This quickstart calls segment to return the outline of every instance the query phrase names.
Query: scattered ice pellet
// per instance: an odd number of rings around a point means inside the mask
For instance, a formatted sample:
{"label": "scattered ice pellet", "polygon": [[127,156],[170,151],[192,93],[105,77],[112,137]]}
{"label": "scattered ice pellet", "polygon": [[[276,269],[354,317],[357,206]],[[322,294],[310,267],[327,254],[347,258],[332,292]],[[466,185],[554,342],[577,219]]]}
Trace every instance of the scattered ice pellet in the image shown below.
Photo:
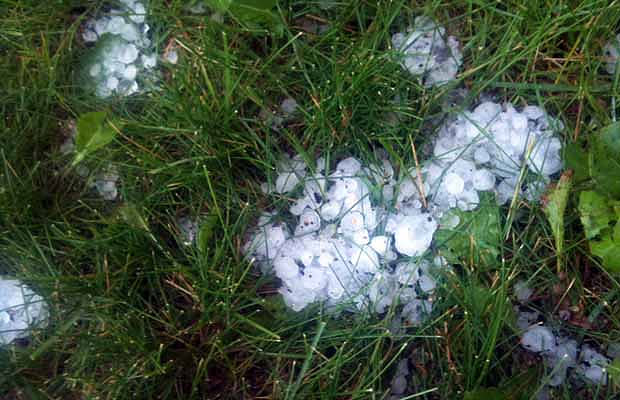
{"label": "scattered ice pellet", "polygon": [[526,281],[520,280],[515,283],[514,288],[514,292],[517,299],[520,303],[524,303],[528,301],[533,294],[533,290]]}
{"label": "scattered ice pellet", "polygon": [[521,338],[521,345],[530,351],[537,353],[551,353],[555,351],[556,347],[556,339],[550,329],[541,325],[535,325],[528,328],[523,334]]}
{"label": "scattered ice pellet", "polygon": [[32,328],[46,326],[49,314],[47,304],[42,297],[34,293],[30,287],[17,280],[0,277],[0,345],[5,345],[10,343],[16,339],[28,337]]}
{"label": "scattered ice pellet", "polygon": [[576,340],[563,336],[554,335],[550,328],[542,325],[532,325],[521,335],[521,345],[527,349],[542,356],[545,364],[548,368],[550,376],[547,382],[548,386],[558,386],[564,383],[571,370],[574,372],[574,376],[580,377],[595,385],[607,385],[607,368],[610,362],[609,358],[598,352],[588,345],[579,346]]}
{"label": "scattered ice pellet", "polygon": [[83,25],[82,37],[86,43],[94,43],[93,55],[86,67],[93,83],[96,95],[103,98],[116,94],[127,96],[139,91],[139,86],[136,80],[139,76],[144,76],[146,70],[152,68],[156,65],[156,56],[151,48],[151,42],[148,37],[149,27],[145,22],[146,9],[142,1],[121,1],[121,8],[109,10],[108,14],[95,19],[90,19]]}
{"label": "scattered ice pellet", "polygon": [[519,307],[514,307],[517,314],[517,318],[516,325],[520,331],[524,331],[528,329],[528,328],[536,323],[540,315],[537,311],[519,311]]}
{"label": "scattered ice pellet", "polygon": [[418,326],[429,316],[432,311],[432,303],[427,300],[417,299],[413,299],[404,306],[402,313],[404,320],[408,323],[414,326]]}
{"label": "scattered ice pellet", "polygon": [[[524,196],[531,201],[536,201],[542,193],[551,176],[560,171],[563,166],[561,153],[562,143],[554,134],[563,129],[561,122],[545,115],[543,110],[535,106],[526,106],[520,113],[509,103],[501,104],[485,101],[471,111],[467,111],[449,120],[441,126],[434,143],[433,153],[434,159],[424,165],[423,170],[425,181],[428,185],[440,212],[457,205],[460,209],[471,209],[477,203],[477,191],[494,191],[499,204],[504,204],[514,197],[515,192]],[[521,177],[521,170],[528,172]],[[528,186],[524,191],[520,186]]]}
{"label": "scattered ice pellet", "polygon": [[399,396],[404,394],[407,388],[407,376],[410,374],[408,366],[408,362],[406,358],[404,358],[398,363],[396,372],[393,377],[391,384],[391,392],[392,396]]}
{"label": "scattered ice pellet", "polygon": [[452,36],[446,36],[445,28],[438,25],[426,16],[419,16],[414,19],[414,24],[405,32],[396,33],[392,37],[392,46],[401,53],[401,62],[404,68],[414,75],[421,75],[425,86],[430,86],[443,84],[455,79],[457,73],[462,61],[462,56],[457,39]]}
{"label": "scattered ice pellet", "polygon": [[187,216],[186,216],[179,219],[177,223],[180,233],[181,241],[183,245],[188,246],[192,244],[195,240],[198,233],[199,226],[198,221]]}
{"label": "scattered ice pellet", "polygon": [[297,113],[299,106],[295,99],[287,97],[281,103],[276,111],[272,111],[266,107],[261,110],[258,117],[265,122],[268,126],[277,131],[281,130],[286,122],[290,121]]}
{"label": "scattered ice pellet", "polygon": [[606,352],[609,358],[614,359],[620,357],[620,342],[615,342],[617,343],[612,343],[608,345],[607,352]]}
{"label": "scattered ice pellet", "polygon": [[618,63],[618,59],[620,58],[620,33],[613,38],[605,45],[603,49],[605,60],[605,67],[606,71],[610,74],[615,74]]}
{"label": "scattered ice pellet", "polygon": [[177,64],[178,60],[178,51],[175,49],[171,49],[165,53],[164,58],[166,61],[172,64]]}
{"label": "scattered ice pellet", "polygon": [[118,196],[118,190],[117,183],[120,178],[116,169],[114,166],[110,166],[104,171],[99,173],[95,176],[94,180],[91,184],[91,187],[94,187],[101,196],[106,200],[111,201],[115,200]]}
{"label": "scattered ice pellet", "polygon": [[576,371],[577,374],[583,376],[584,378],[592,383],[606,385],[607,383],[607,373],[606,369],[610,362],[608,358],[596,351],[588,345],[584,345],[581,350]]}
{"label": "scattered ice pellet", "polygon": [[280,107],[285,116],[289,116],[296,112],[298,107],[298,104],[295,99],[289,97],[283,100]]}

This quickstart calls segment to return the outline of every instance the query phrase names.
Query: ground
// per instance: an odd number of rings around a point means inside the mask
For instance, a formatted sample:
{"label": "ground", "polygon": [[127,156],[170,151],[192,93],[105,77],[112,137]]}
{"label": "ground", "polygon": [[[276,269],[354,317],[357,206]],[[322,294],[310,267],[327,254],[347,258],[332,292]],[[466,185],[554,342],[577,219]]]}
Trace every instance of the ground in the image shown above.
{"label": "ground", "polygon": [[[278,280],[260,273],[240,252],[246,233],[263,210],[284,206],[259,190],[282,154],[300,153],[309,160],[328,153],[332,160],[351,155],[369,161],[383,148],[396,165],[413,165],[412,142],[423,152],[440,120],[449,114],[475,104],[481,94],[517,105],[538,104],[565,123],[562,141],[587,146],[591,136],[614,120],[619,77],[604,73],[602,47],[618,31],[620,4],[596,0],[468,1],[279,1],[270,20],[257,24],[240,20],[237,14],[189,13],[184,0],[149,1],[153,38],[159,48],[178,47],[179,64],[160,64],[160,89],[128,97],[100,100],[86,90],[80,78],[80,62],[88,51],[79,34],[85,19],[102,11],[103,1],[0,1],[0,105],[3,115],[0,124],[0,272],[23,279],[50,301],[50,327],[0,351],[0,397],[22,399],[156,398],[253,399],[387,399],[392,376],[401,357],[411,359],[410,394],[424,399],[491,398],[484,388],[500,388],[504,399],[532,398],[546,376],[540,359],[521,348],[513,324],[514,282],[525,278],[534,289],[534,303],[546,319],[577,339],[603,349],[620,339],[620,282],[590,253],[576,209],[579,184],[570,193],[562,258],[559,264],[552,232],[540,204],[521,202],[502,208],[502,244],[494,263],[483,267],[465,262],[437,292],[438,311],[422,327],[391,335],[389,315],[352,314],[330,315],[318,304],[297,313],[287,311],[277,294]],[[389,39],[421,13],[433,17],[461,42],[465,60],[455,84],[429,89],[395,63]],[[106,111],[120,128],[113,142],[91,154],[84,163],[95,170],[113,162],[121,175],[120,200],[108,203],[89,187],[58,150],[65,137],[67,121],[93,111]],[[552,392],[552,398],[618,398],[618,388],[610,386],[565,386]],[[301,110],[277,132],[261,119],[261,110],[275,110],[286,97],[296,98]],[[187,247],[180,238],[179,217],[195,217],[202,223],[196,243]],[[450,105],[446,98],[456,86],[469,89],[469,94]]]}

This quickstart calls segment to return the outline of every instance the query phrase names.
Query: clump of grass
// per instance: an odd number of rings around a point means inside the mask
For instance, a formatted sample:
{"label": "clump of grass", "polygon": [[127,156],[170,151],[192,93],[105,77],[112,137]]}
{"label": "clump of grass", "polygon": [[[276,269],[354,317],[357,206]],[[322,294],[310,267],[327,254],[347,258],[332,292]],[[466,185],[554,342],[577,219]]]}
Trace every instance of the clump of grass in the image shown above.
{"label": "clump of grass", "polygon": [[[275,293],[279,282],[259,274],[239,253],[245,232],[262,210],[272,206],[257,186],[268,176],[282,152],[374,159],[374,149],[385,149],[394,163],[412,165],[409,136],[421,150],[448,109],[442,104],[451,87],[427,89],[399,68],[388,47],[390,36],[419,14],[432,16],[462,41],[466,60],[459,81],[470,90],[462,110],[484,92],[517,103],[539,104],[566,123],[565,143],[583,139],[610,121],[610,103],[618,94],[617,80],[600,73],[602,44],[617,30],[620,8],[613,3],[588,0],[569,7],[562,1],[517,3],[479,2],[341,2],[324,11],[316,2],[282,1],[276,9],[286,28],[281,36],[242,27],[226,16],[223,23],[185,12],[182,1],[152,1],[150,18],[159,44],[173,39],[180,49],[180,64],[166,70],[162,91],[103,103],[76,86],[75,72],[83,49],[77,34],[80,24],[100,3],[24,1],[0,6],[0,71],[3,75],[0,132],[0,253],[9,260],[1,272],[17,276],[37,288],[51,301],[52,327],[31,337],[30,343],[0,349],[0,393],[22,398],[385,398],[391,374],[401,356],[412,360],[411,393],[427,399],[460,398],[467,391],[526,382],[522,398],[531,397],[544,373],[521,352],[511,322],[510,287],[518,275],[532,279],[546,317],[555,319],[559,308],[574,310],[565,328],[582,339],[604,346],[619,339],[619,282],[596,267],[587,250],[576,215],[568,213],[563,274],[557,274],[552,233],[538,204],[514,203],[499,257],[493,265],[464,265],[438,293],[439,310],[425,326],[395,336],[389,333],[390,318],[343,314],[337,318],[325,314],[319,304],[298,314],[287,311]],[[121,202],[106,205],[52,154],[61,141],[60,123],[87,112],[105,110],[123,123],[122,135],[88,161],[96,164],[115,163],[122,177]],[[292,95],[303,110],[281,133],[272,132],[257,118],[261,108]],[[209,216],[202,243],[189,247],[180,245],[174,220],[180,213]],[[583,388],[577,393],[580,398],[614,398],[612,385],[605,388]],[[322,35],[303,32],[299,27],[303,18],[329,25]],[[556,398],[575,397],[575,393],[563,388],[555,393]]]}

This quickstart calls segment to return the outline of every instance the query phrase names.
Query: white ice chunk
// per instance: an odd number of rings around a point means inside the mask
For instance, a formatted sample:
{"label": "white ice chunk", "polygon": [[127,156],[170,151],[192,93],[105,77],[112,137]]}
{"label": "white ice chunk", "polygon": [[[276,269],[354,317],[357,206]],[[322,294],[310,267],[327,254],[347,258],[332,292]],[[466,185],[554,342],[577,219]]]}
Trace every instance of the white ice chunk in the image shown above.
{"label": "white ice chunk", "polygon": [[356,159],[352,157],[344,159],[337,164],[336,169],[340,176],[346,177],[347,176],[353,176],[359,172],[361,168],[361,163]]}
{"label": "white ice chunk", "polygon": [[410,256],[418,256],[423,254],[430,246],[434,232],[437,228],[437,223],[429,214],[421,214],[414,216],[406,216],[399,222],[394,233],[395,247],[399,253]]}
{"label": "white ice chunk", "polygon": [[368,244],[370,241],[370,236],[368,230],[364,229],[356,231],[352,235],[352,239],[354,243],[360,246]]}
{"label": "white ice chunk", "polygon": [[182,217],[177,222],[180,233],[181,241],[184,245],[188,246],[193,243],[198,233],[199,227],[198,221],[194,220],[189,217]]}
{"label": "white ice chunk", "polygon": [[479,169],[474,172],[473,179],[473,186],[475,190],[482,191],[488,191],[494,188],[496,179],[494,174],[487,169]]}
{"label": "white ice chunk", "polygon": [[462,193],[464,189],[464,180],[460,176],[455,173],[448,173],[444,179],[444,184],[446,189],[448,193],[455,195]]}
{"label": "white ice chunk", "polygon": [[92,65],[89,70],[89,75],[94,78],[95,77],[96,77],[101,73],[102,67],[101,69],[101,64],[96,63]]}
{"label": "white ice chunk", "polygon": [[276,275],[281,279],[286,280],[294,278],[299,276],[299,267],[295,261],[292,257],[284,256],[276,257],[273,264]]}
{"label": "white ice chunk", "polygon": [[321,227],[319,214],[314,211],[310,209],[306,209],[299,218],[299,222],[295,230],[295,235],[298,236],[318,231]]}
{"label": "white ice chunk", "polygon": [[280,107],[282,111],[285,116],[289,116],[293,114],[297,109],[298,108],[298,104],[295,100],[295,99],[289,97],[289,98],[284,99],[281,104]]}
{"label": "white ice chunk", "polygon": [[157,59],[155,54],[147,55],[143,54],[140,58],[143,66],[144,68],[149,69],[155,67],[157,62]]}
{"label": "white ice chunk", "polygon": [[550,329],[541,325],[535,325],[528,328],[523,334],[521,338],[521,345],[530,351],[537,353],[553,353],[556,349],[556,339]]}
{"label": "white ice chunk", "polygon": [[479,164],[483,164],[489,162],[490,160],[490,155],[484,146],[480,146],[478,147],[477,147],[474,153],[474,158],[475,162]]}
{"label": "white ice chunk", "polygon": [[287,193],[293,190],[300,181],[300,180],[296,173],[292,172],[285,172],[278,175],[275,185],[275,189],[276,193]]}
{"label": "white ice chunk", "polygon": [[379,262],[378,257],[376,253],[370,246],[366,245],[366,246],[355,248],[349,260],[352,265],[358,272],[365,273],[374,273],[378,270],[379,266]]}
{"label": "white ice chunk", "polygon": [[529,300],[533,293],[533,289],[530,287],[526,281],[521,280],[515,283],[514,288],[515,295],[517,299],[520,303],[525,303]]}
{"label": "white ice chunk", "polygon": [[605,45],[603,49],[605,60],[605,67],[606,71],[610,74],[615,74],[618,63],[618,59],[620,58],[620,34],[619,34],[611,40]]}
{"label": "white ice chunk", "polygon": [[112,91],[116,89],[118,87],[119,81],[116,77],[112,76],[107,79],[106,84],[107,88]]}
{"label": "white ice chunk", "polygon": [[303,275],[301,279],[301,283],[304,288],[311,291],[316,292],[324,288],[327,284],[327,278],[325,273],[323,269],[317,268],[315,267],[305,268]]}
{"label": "white ice chunk", "polygon": [[576,370],[577,374],[581,375],[591,382],[591,383],[604,385],[607,384],[607,373],[606,369],[610,362],[610,360],[587,345],[584,345],[580,353],[579,362]]}
{"label": "white ice chunk", "polygon": [[389,248],[390,240],[391,239],[387,236],[374,236],[371,240],[370,245],[372,249],[380,255],[380,256],[385,254]]}
{"label": "white ice chunk", "polygon": [[0,345],[5,345],[11,343],[14,339],[23,338],[29,336],[32,328],[39,327],[47,326],[48,308],[47,304],[42,297],[34,293],[28,286],[17,280],[0,277]]}
{"label": "white ice chunk", "polygon": [[96,32],[90,29],[85,29],[82,33],[82,38],[86,43],[90,43],[94,42],[98,40],[98,36]]}
{"label": "white ice chunk", "polygon": [[98,174],[95,178],[93,185],[97,191],[105,200],[110,201],[115,200],[118,196],[118,192],[117,183],[119,179],[119,175],[112,166],[105,171]]}
{"label": "white ice chunk", "polygon": [[357,211],[349,212],[342,217],[340,224],[340,228],[344,231],[349,232],[353,232],[358,231],[364,228],[364,219],[363,214]]}
{"label": "white ice chunk", "polygon": [[135,65],[129,64],[131,65],[127,65],[123,73],[123,78],[130,81],[136,80],[135,79],[137,75],[137,68]]}
{"label": "white ice chunk", "polygon": [[173,64],[177,64],[178,60],[178,51],[175,49],[170,49],[165,53],[164,58],[168,63]]}
{"label": "white ice chunk", "polygon": [[340,201],[331,200],[321,205],[320,213],[322,218],[327,221],[331,221],[335,219],[340,215],[342,204]]}
{"label": "white ice chunk", "polygon": [[405,305],[402,311],[402,316],[405,321],[410,324],[414,326],[420,326],[424,321],[428,317],[432,311],[432,303],[427,300],[414,299]]}
{"label": "white ice chunk", "polygon": [[145,8],[143,4],[139,2],[136,2],[133,8],[133,10],[134,14],[130,15],[129,17],[133,22],[138,23],[143,23],[145,20],[145,16],[146,12]]}

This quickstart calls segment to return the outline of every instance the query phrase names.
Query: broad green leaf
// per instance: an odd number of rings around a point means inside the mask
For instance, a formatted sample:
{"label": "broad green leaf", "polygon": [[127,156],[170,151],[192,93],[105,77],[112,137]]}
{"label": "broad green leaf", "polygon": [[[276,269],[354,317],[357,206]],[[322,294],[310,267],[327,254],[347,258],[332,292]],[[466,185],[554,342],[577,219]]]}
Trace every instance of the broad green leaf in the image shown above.
{"label": "broad green leaf", "polygon": [[589,176],[588,153],[581,148],[577,143],[570,143],[565,146],[564,156],[566,168],[573,170],[574,173],[573,178],[575,182],[581,182],[587,180]]}
{"label": "broad green leaf", "polygon": [[263,27],[268,28],[271,32],[279,35],[283,33],[284,28],[281,20],[277,14],[273,10],[277,3],[277,0],[240,0],[233,1],[229,8],[230,13],[241,23],[251,28],[259,28]]}
{"label": "broad green leaf", "polygon": [[499,208],[492,196],[483,195],[479,207],[473,211],[465,212],[455,209],[450,212],[459,217],[460,221],[457,227],[452,229],[441,228],[435,233],[435,238],[440,247],[443,256],[451,263],[457,264],[492,265],[499,255],[499,250],[501,242],[501,232]]}
{"label": "broad green leaf", "polygon": [[72,164],[75,165],[82,161],[86,156],[104,146],[113,140],[117,133],[106,121],[106,112],[90,112],[81,116],[77,122],[76,149],[76,154]]}
{"label": "broad green leaf", "polygon": [[[543,209],[552,229],[555,240],[556,252],[559,255],[563,254],[564,232],[564,215],[566,208],[569,193],[572,186],[572,176],[570,172],[565,172],[560,178],[556,186],[547,193],[545,199],[545,204]],[[560,258],[558,258],[558,266],[560,263]]]}
{"label": "broad green leaf", "polygon": [[230,7],[233,2],[233,0],[205,0],[208,6],[218,11],[223,12],[227,11]]}
{"label": "broad green leaf", "polygon": [[620,387],[620,357],[616,357],[612,362],[607,368],[607,370],[611,379],[615,386]]}
{"label": "broad green leaf", "polygon": [[592,254],[601,257],[604,267],[612,273],[620,273],[620,244],[612,240],[610,232],[608,234],[601,238],[601,240],[594,240],[590,241],[590,247]]}
{"label": "broad green leaf", "polygon": [[620,179],[617,178],[620,176],[620,121],[604,128],[593,138],[589,155],[590,176],[596,184],[597,190],[610,195],[615,198],[620,198]]}
{"label": "broad green leaf", "polygon": [[580,193],[578,209],[580,214],[580,218],[584,228],[587,239],[592,239],[599,235],[603,231],[610,227],[610,223],[616,218],[615,213],[608,204],[607,198],[594,191],[584,191]]}

